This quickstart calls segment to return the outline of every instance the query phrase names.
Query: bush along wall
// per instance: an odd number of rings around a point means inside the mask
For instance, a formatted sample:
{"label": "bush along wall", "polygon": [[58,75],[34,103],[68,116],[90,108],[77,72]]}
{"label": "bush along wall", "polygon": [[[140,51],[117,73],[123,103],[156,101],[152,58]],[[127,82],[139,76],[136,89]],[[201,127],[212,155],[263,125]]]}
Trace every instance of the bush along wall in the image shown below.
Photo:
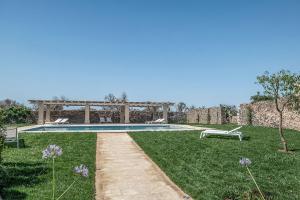
{"label": "bush along wall", "polygon": [[4,147],[5,133],[5,129],[2,121],[0,117],[0,163],[1,165],[2,157],[2,152]]}
{"label": "bush along wall", "polygon": [[14,106],[8,107],[0,109],[0,115],[2,119],[3,123],[7,124],[24,123],[31,123],[32,121],[32,113],[30,109],[22,105],[16,105]]}

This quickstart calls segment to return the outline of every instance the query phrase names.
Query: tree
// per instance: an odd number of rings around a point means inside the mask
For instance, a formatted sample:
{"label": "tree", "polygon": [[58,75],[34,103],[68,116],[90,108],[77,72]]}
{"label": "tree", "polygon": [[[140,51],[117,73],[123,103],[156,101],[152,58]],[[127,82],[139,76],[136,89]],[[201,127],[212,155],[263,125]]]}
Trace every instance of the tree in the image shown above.
{"label": "tree", "polygon": [[232,116],[237,116],[238,111],[236,106],[234,105],[229,105],[221,104],[220,107],[222,107],[224,109],[225,117],[228,123],[229,121],[230,123],[230,118],[234,117]]}
{"label": "tree", "polygon": [[128,101],[128,97],[126,93],[127,92],[123,92],[120,98],[118,99],[123,102],[127,102]]}
{"label": "tree", "polygon": [[18,123],[16,124],[23,123],[28,123],[32,122],[32,114],[30,109],[23,105],[16,105],[18,106],[13,106],[2,109],[0,109],[0,117],[2,122],[6,124],[13,124]]}
{"label": "tree", "polygon": [[253,103],[261,101],[269,101],[273,100],[273,97],[268,95],[261,95],[260,92],[257,92],[257,94],[250,97],[251,103]]}
{"label": "tree", "polygon": [[291,73],[290,71],[286,70],[282,70],[277,73],[271,74],[268,72],[266,72],[262,75],[257,77],[257,83],[263,87],[265,95],[272,97],[277,111],[279,115],[279,133],[284,152],[288,152],[288,147],[287,142],[284,135],[283,128],[283,114],[284,110],[288,107],[297,110],[299,109],[299,105],[300,83],[300,75],[295,73]]}
{"label": "tree", "polygon": [[187,105],[183,102],[179,102],[176,107],[177,112],[185,112],[187,109]]}
{"label": "tree", "polygon": [[191,105],[191,106],[186,108],[186,111],[191,111],[197,109],[197,107],[193,105]]}
{"label": "tree", "polygon": [[114,102],[118,99],[113,95],[115,94],[110,93],[104,97],[104,100],[108,102]]}
{"label": "tree", "polygon": [[[117,99],[115,95],[111,93],[110,93],[104,97],[104,100],[107,102],[112,102],[112,103],[117,101]],[[117,110],[118,107],[114,106],[104,106],[103,109],[104,110],[108,109],[109,110]]]}
{"label": "tree", "polygon": [[13,106],[15,106],[20,105],[14,100],[10,99],[6,98],[8,99],[5,99],[1,101],[0,102],[0,108],[5,108]]}
{"label": "tree", "polygon": [[[50,105],[50,110],[57,111],[62,111],[63,109],[63,105]],[[64,101],[68,100],[65,96],[61,96],[61,97],[54,96],[52,99],[55,101]]]}

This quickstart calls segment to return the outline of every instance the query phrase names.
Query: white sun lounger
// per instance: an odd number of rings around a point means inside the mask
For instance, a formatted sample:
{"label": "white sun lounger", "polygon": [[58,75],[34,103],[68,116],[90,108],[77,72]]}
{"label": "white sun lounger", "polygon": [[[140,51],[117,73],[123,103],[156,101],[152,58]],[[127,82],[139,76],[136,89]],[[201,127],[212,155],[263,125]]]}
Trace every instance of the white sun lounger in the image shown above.
{"label": "white sun lounger", "polygon": [[64,118],[59,118],[53,122],[45,122],[45,124],[56,124],[60,123],[63,119]]}
{"label": "white sun lounger", "polygon": [[112,118],[111,117],[107,117],[106,120],[107,123],[112,123]]}
{"label": "white sun lounger", "polygon": [[68,123],[69,118],[68,120],[68,118],[64,118],[59,122],[57,123],[60,124],[64,124]]}
{"label": "white sun lounger", "polygon": [[241,126],[239,127],[229,131],[215,130],[208,130],[202,131],[200,135],[200,139],[205,137],[209,135],[216,135],[231,136],[235,136],[239,137],[239,139],[241,142],[243,137],[242,132],[237,131],[243,127]]}
{"label": "white sun lounger", "polygon": [[99,119],[100,123],[105,123],[105,118],[104,117],[100,117]]}
{"label": "white sun lounger", "polygon": [[162,123],[166,120],[162,118],[157,120],[153,123]]}
{"label": "white sun lounger", "polygon": [[163,123],[165,121],[162,117],[161,119],[156,119],[158,120],[146,122],[148,124],[156,124]]}

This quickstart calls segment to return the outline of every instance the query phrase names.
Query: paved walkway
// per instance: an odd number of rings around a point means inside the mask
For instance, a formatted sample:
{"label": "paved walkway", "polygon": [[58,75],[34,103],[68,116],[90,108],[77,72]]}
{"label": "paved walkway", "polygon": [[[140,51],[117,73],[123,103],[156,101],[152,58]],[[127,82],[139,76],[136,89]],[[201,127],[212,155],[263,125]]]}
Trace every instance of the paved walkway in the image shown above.
{"label": "paved walkway", "polygon": [[96,171],[96,200],[180,200],[184,199],[184,193],[173,183],[163,173],[145,154],[133,141],[129,135],[125,133],[102,133],[97,135]]}

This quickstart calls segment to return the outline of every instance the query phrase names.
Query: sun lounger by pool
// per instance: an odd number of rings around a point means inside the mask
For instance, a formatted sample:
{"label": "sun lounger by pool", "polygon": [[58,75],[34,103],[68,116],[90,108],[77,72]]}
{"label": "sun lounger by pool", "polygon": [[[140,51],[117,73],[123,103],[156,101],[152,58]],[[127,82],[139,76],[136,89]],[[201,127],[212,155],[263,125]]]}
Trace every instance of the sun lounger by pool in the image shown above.
{"label": "sun lounger by pool", "polygon": [[45,124],[55,124],[60,123],[63,119],[64,118],[59,118],[53,122],[45,122]]}
{"label": "sun lounger by pool", "polygon": [[165,120],[162,118],[160,119],[156,119],[158,120],[146,122],[148,124],[155,124],[164,123]]}
{"label": "sun lounger by pool", "polygon": [[239,127],[229,131],[215,130],[208,130],[202,131],[200,135],[200,139],[205,137],[209,135],[214,135],[231,136],[235,136],[239,137],[239,139],[241,142],[243,137],[242,132],[237,131],[242,128],[242,127],[243,126]]}
{"label": "sun lounger by pool", "polygon": [[100,119],[99,117],[100,123],[105,123],[105,118],[104,117],[100,117]]}
{"label": "sun lounger by pool", "polygon": [[59,122],[57,123],[60,124],[65,124],[69,123],[68,120],[70,119],[66,118],[64,118]]}
{"label": "sun lounger by pool", "polygon": [[107,117],[106,120],[107,123],[112,123],[112,118],[111,117]]}

